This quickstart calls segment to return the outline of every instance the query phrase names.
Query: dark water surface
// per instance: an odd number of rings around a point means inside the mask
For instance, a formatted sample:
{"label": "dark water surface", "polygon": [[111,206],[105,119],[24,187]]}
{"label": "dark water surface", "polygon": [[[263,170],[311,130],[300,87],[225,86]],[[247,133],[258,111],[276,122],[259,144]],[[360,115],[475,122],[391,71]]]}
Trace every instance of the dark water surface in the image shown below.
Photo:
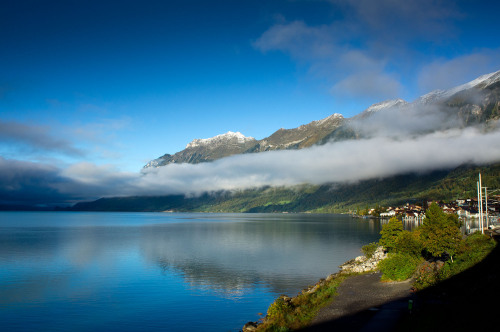
{"label": "dark water surface", "polygon": [[380,228],[378,222],[352,219],[342,215],[277,214],[114,213],[60,212],[0,212],[0,326],[3,331],[196,331],[238,331],[247,321],[259,319],[258,312],[265,313],[270,303],[280,294],[295,295],[302,289],[338,270],[338,265],[360,254],[360,246],[378,240]]}

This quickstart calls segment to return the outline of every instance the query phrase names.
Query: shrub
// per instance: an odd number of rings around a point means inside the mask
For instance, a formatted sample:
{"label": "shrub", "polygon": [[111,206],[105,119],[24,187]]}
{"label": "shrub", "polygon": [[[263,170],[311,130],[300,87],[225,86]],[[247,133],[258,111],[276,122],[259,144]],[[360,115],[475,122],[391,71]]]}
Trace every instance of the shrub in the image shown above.
{"label": "shrub", "polygon": [[362,247],[361,249],[366,258],[370,259],[378,248],[378,243],[374,242],[373,242]]}
{"label": "shrub", "polygon": [[421,262],[423,258],[418,258],[408,254],[398,253],[390,253],[387,258],[383,260],[379,263],[379,267],[382,273],[382,281],[402,281],[410,278],[415,272],[418,266]]}
{"label": "shrub", "polygon": [[439,264],[435,262],[430,262],[426,261],[421,264],[417,267],[415,282],[414,281],[413,286],[416,290],[420,290],[433,285],[437,283],[441,278],[441,272],[444,268],[445,263],[441,262]]}
{"label": "shrub", "polygon": [[446,269],[443,269],[441,277],[443,279],[461,272],[469,268],[483,260],[491,251],[496,245],[495,241],[486,235],[478,232],[470,235],[466,238],[462,251],[457,255],[454,263],[452,264],[447,263]]}
{"label": "shrub", "polygon": [[287,299],[283,297],[278,298],[269,308],[266,316],[262,323],[257,326],[257,331],[278,331],[280,332],[292,330],[297,330],[306,327],[316,315],[320,308],[330,302],[333,298],[340,283],[348,277],[347,275],[340,275],[328,280],[328,279],[321,283],[316,291],[311,293],[307,292],[303,292],[296,297]]}
{"label": "shrub", "polygon": [[279,298],[274,302],[272,303],[268,309],[267,313],[267,317],[271,319],[281,320],[285,319],[286,315],[290,313],[293,309],[289,302],[285,302],[283,298]]}
{"label": "shrub", "polygon": [[466,251],[477,252],[485,252],[489,253],[495,246],[496,244],[494,240],[488,236],[479,232],[475,232],[467,237],[465,241],[466,247]]}

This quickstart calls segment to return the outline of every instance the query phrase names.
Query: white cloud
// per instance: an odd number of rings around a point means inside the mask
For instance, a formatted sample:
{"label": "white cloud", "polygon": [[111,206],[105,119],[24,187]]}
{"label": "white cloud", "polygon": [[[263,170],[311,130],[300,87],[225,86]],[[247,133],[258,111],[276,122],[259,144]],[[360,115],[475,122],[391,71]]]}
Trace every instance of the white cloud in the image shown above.
{"label": "white cloud", "polygon": [[427,65],[422,68],[418,77],[418,84],[421,91],[425,93],[438,89],[447,89],[464,83],[474,79],[484,74],[497,71],[500,67],[500,49],[495,50],[486,50],[450,59],[439,59]]}
{"label": "white cloud", "polygon": [[306,183],[317,184],[351,182],[413,172],[423,172],[446,168],[453,168],[466,163],[481,164],[500,161],[500,129],[484,134],[473,128],[462,130],[449,130],[416,137],[411,135],[387,136],[331,143],[300,150],[273,151],[253,154],[236,155],[208,163],[194,164],[171,164],[163,167],[146,169],[140,174],[123,172],[110,165],[100,166],[89,163],[79,163],[63,169],[41,164],[0,159],[0,201],[53,202],[70,202],[93,199],[105,196],[157,195],[180,194],[197,194],[208,191],[229,190],[260,187],[265,185],[278,186],[289,186]]}
{"label": "white cloud", "polygon": [[[314,25],[304,21],[287,22],[282,20],[265,31],[254,43],[254,47],[263,52],[274,50],[283,52],[309,69],[308,73],[317,76],[326,81],[321,83],[329,85],[335,96],[362,98],[364,102],[375,102],[382,99],[400,97],[402,93],[411,93],[412,84],[403,87],[403,77],[414,77],[419,73],[418,84],[424,93],[437,88],[442,89],[461,84],[485,73],[495,71],[500,67],[500,52],[487,50],[450,60],[446,59],[437,60],[421,69],[425,62],[434,57],[433,53],[441,54],[443,48],[455,43],[460,43],[461,21],[469,19],[462,3],[445,2],[437,0],[409,0],[405,1],[389,0],[372,1],[368,0],[330,0],[332,11],[336,13],[330,22],[320,25]],[[395,75],[397,71],[401,76]]]}
{"label": "white cloud", "polygon": [[378,99],[386,99],[395,98],[401,95],[402,87],[398,79],[391,75],[380,71],[368,71],[366,72],[359,72],[351,75],[341,80],[332,87],[332,93],[337,96],[345,98],[360,98],[365,99],[369,98]]}
{"label": "white cloud", "polygon": [[500,147],[496,143],[500,138],[500,130],[483,135],[473,128],[462,131],[455,130],[435,133],[411,139],[380,137],[364,140],[350,141],[331,143],[302,150],[273,151],[256,154],[239,155],[222,159],[211,163],[195,164],[173,164],[155,169],[146,169],[144,177],[139,179],[138,187],[149,190],[153,194],[172,192],[182,192],[199,193],[205,191],[248,188],[267,185],[278,186],[307,183],[320,184],[332,182],[346,182],[385,177],[410,172],[424,172],[437,169],[452,168],[468,162],[481,164],[500,160]]}
{"label": "white cloud", "polygon": [[368,0],[329,0],[334,4],[338,6],[346,13],[346,20],[355,21],[360,25],[359,29],[363,29],[366,34],[377,38],[376,42],[402,42],[410,40],[423,38],[433,40],[440,40],[453,33],[456,22],[463,17],[463,16],[456,4],[437,0],[408,0],[404,1],[392,0],[380,0],[376,1]]}
{"label": "white cloud", "polygon": [[31,153],[36,151],[40,151],[56,153],[72,156],[83,156],[84,152],[80,149],[74,146],[69,140],[52,135],[52,130],[48,126],[28,124],[25,124],[12,121],[4,121],[0,120],[0,145],[7,145],[11,148],[16,147],[26,152]]}
{"label": "white cloud", "polygon": [[335,95],[343,98],[350,97],[369,99],[381,99],[392,98],[400,95],[402,87],[397,77],[385,71],[387,63],[386,59],[382,57],[377,57],[367,51],[351,47],[345,43],[345,36],[339,39],[340,32],[337,32],[336,25],[310,26],[301,21],[290,22],[275,25],[266,31],[254,44],[256,48],[264,52],[278,50],[287,53],[293,58],[308,64],[310,72],[331,82],[335,82],[331,90]]}
{"label": "white cloud", "polygon": [[271,27],[260,36],[253,44],[256,48],[263,52],[277,50],[288,53],[293,57],[299,59],[323,58],[334,55],[335,50],[334,35],[331,26],[309,26],[302,21],[295,21],[290,23],[283,23],[277,24]]}

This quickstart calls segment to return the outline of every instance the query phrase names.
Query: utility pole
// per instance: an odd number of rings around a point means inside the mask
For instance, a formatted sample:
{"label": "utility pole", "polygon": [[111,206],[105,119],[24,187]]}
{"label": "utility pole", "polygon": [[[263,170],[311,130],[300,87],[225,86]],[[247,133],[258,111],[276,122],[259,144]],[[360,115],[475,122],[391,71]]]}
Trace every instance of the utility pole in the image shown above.
{"label": "utility pole", "polygon": [[[477,185],[477,204],[479,216],[479,220],[481,221],[482,220],[481,216],[480,201],[480,185],[478,180]],[[481,228],[482,233],[484,233],[482,227]],[[481,222],[480,226],[482,224]]]}
{"label": "utility pole", "polygon": [[486,217],[486,226],[488,229],[489,225],[489,221],[488,208],[488,200],[487,191],[487,187],[484,187],[485,191],[485,201]]}
{"label": "utility pole", "polygon": [[481,173],[479,173],[479,180],[478,184],[479,194],[479,210],[481,226],[481,231],[483,235],[484,233],[484,226],[483,215],[482,196],[482,188],[481,177]]}

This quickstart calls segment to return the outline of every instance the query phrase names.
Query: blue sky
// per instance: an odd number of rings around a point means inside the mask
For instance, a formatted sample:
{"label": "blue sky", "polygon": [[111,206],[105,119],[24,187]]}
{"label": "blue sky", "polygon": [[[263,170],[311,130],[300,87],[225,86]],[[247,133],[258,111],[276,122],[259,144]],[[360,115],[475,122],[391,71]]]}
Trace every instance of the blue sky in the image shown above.
{"label": "blue sky", "polygon": [[83,162],[127,172],[138,172],[146,162],[165,153],[176,153],[194,138],[206,138],[230,131],[237,131],[260,140],[280,128],[292,128],[339,112],[349,118],[374,103],[393,98],[402,98],[410,101],[431,90],[448,88],[500,69],[500,48],[498,36],[498,14],[500,5],[494,1],[382,0],[378,1],[360,0],[199,1],[195,0],[167,1],[75,1],[3,0],[0,6],[0,155],[4,160],[28,162],[35,166],[64,169]]}

